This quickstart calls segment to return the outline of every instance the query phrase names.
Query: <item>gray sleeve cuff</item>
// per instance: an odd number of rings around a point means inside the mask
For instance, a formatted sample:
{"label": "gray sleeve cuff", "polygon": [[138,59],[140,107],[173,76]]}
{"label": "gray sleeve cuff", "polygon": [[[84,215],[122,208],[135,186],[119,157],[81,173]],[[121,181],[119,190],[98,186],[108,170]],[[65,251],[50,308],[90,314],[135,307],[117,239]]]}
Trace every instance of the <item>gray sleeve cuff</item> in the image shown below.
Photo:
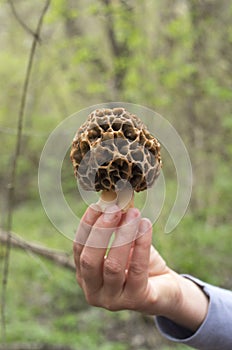
{"label": "gray sleeve cuff", "polygon": [[184,275],[184,277],[188,278],[200,286],[209,298],[209,306],[207,315],[204,321],[197,331],[194,333],[187,329],[178,325],[166,318],[161,316],[156,317],[156,325],[162,335],[171,341],[185,344],[194,348],[204,350],[232,350],[232,292],[227,290],[212,286],[188,275]]}

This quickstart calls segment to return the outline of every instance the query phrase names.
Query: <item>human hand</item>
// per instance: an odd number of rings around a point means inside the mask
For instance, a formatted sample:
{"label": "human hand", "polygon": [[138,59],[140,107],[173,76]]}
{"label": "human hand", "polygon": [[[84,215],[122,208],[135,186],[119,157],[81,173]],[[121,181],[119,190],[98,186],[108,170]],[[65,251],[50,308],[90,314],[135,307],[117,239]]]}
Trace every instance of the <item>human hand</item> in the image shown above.
{"label": "human hand", "polygon": [[[134,208],[129,209],[125,215],[115,205],[104,214],[92,207],[88,208],[81,221],[74,244],[74,254],[77,271],[77,280],[84,292],[87,300],[89,304],[102,307],[111,310],[131,309],[151,314],[157,314],[164,308],[170,299],[174,299],[178,290],[175,280],[170,270],[166,265],[164,261],[151,244],[152,238],[152,225],[148,219],[141,219],[139,211]],[[110,237],[116,230],[116,234],[113,246],[106,257],[106,250]],[[127,243],[121,244],[124,240],[126,235]],[[85,241],[85,244],[77,243],[81,241]]]}
{"label": "human hand", "polygon": [[[131,208],[124,215],[117,206],[109,207],[104,214],[96,205],[88,208],[80,223],[74,244],[74,254],[77,280],[84,292],[87,302],[91,305],[105,308],[112,311],[128,309],[137,311],[152,315],[160,315],[165,316],[178,323],[195,330],[203,320],[203,315],[193,318],[193,311],[196,315],[195,307],[186,302],[191,296],[198,300],[199,294],[203,294],[195,284],[172,271],[152,245],[152,225],[148,219],[141,218],[138,209]],[[106,257],[107,248],[111,237],[115,231],[115,239]]]}

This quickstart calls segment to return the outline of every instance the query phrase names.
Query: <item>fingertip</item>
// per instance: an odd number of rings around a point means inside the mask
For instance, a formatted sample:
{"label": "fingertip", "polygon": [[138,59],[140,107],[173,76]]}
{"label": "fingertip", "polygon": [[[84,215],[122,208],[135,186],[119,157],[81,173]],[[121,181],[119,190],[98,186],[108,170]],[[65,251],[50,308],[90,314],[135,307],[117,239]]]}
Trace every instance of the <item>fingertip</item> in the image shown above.
{"label": "fingertip", "polygon": [[109,223],[118,221],[121,217],[122,213],[120,208],[117,205],[113,204],[115,205],[110,205],[108,208],[107,206],[103,214],[103,220],[105,223]]}
{"label": "fingertip", "polygon": [[102,211],[100,206],[96,203],[91,203],[93,204],[90,204],[89,208],[94,211],[99,212],[101,213]]}
{"label": "fingertip", "polygon": [[95,204],[91,204],[87,209],[84,215],[84,221],[88,223],[92,224],[93,221],[97,221],[95,220],[100,216],[102,212],[100,207],[97,204],[93,203]]}
{"label": "fingertip", "polygon": [[142,218],[139,225],[139,233],[142,234],[147,233],[152,231],[152,225],[151,221],[147,218]]}
{"label": "fingertip", "polygon": [[131,221],[140,217],[140,211],[136,208],[129,208],[127,212],[126,211],[126,216],[125,218],[127,223],[131,222]]}

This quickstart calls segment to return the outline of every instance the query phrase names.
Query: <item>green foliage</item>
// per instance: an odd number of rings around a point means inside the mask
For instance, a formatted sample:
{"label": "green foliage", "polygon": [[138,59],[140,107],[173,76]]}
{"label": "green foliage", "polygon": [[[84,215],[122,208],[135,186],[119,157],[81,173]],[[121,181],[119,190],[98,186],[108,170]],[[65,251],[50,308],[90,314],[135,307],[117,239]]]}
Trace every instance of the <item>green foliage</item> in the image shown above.
{"label": "green foliage", "polygon": [[198,220],[194,217],[186,216],[176,230],[172,233],[168,235],[155,234],[154,238],[154,242],[158,249],[160,250],[167,261],[167,263],[180,273],[185,273],[195,275],[204,280],[210,283],[217,284],[231,289],[231,285],[228,280],[228,270],[230,267],[229,249],[230,241],[230,227],[226,225],[221,225],[218,227],[212,227],[211,225],[207,225],[203,220]]}
{"label": "green foliage", "polygon": [[[37,184],[37,174],[40,155],[48,136],[59,123],[71,114],[95,103],[111,101],[122,101],[145,105],[157,111],[169,120],[181,135],[190,154],[194,175],[193,195],[187,215],[171,235],[163,235],[163,229],[176,192],[175,174],[167,154],[162,149],[167,195],[163,211],[154,229],[154,243],[164,256],[169,265],[181,273],[191,273],[209,282],[231,288],[230,236],[232,196],[231,175],[232,152],[231,77],[232,7],[226,0],[197,2],[193,1],[114,1],[108,6],[102,1],[92,1],[54,0],[46,14],[35,62],[26,107],[25,121],[23,127],[23,140],[17,173],[16,200],[13,221],[13,229],[20,237],[54,248],[72,252],[72,242],[57,232],[46,216],[40,202]],[[116,315],[107,315],[87,306],[72,274],[62,270],[29,253],[12,251],[7,309],[8,342],[41,342],[69,344],[78,349],[129,350],[131,344],[121,341],[115,341],[106,336],[99,321],[100,317],[104,317],[117,328],[121,321]],[[0,159],[1,209],[6,207],[5,196],[12,160],[22,88],[32,37],[19,24],[6,1],[1,1],[0,13],[1,21],[0,79],[3,83],[0,99]],[[65,197],[72,210],[81,217],[86,207],[76,193],[72,167],[67,153],[62,170],[62,183]],[[42,6],[42,1],[18,0],[15,4],[19,17],[33,30]],[[147,196],[143,193],[136,196],[136,207],[142,208]],[[187,347],[164,343],[162,350],[171,348],[182,349]],[[4,256],[4,250],[0,246],[0,261]],[[130,318],[130,314],[123,312],[121,317]],[[147,345],[138,350],[150,349]],[[5,211],[1,211],[3,222]]]}
{"label": "green foliage", "polygon": [[[112,349],[121,350],[126,349],[124,345],[105,341],[100,331],[102,326],[99,322],[99,314],[93,309],[89,309],[85,301],[82,293],[76,283],[74,274],[66,271],[47,262],[33,254],[14,251],[10,269],[10,275],[8,289],[7,323],[9,328],[7,335],[8,342],[29,342],[66,344],[72,346],[77,349],[95,349],[99,346],[105,349]],[[73,243],[57,233],[47,221],[46,215],[36,203],[28,203],[28,205],[19,208],[16,212],[14,226],[18,233],[23,232],[22,236],[29,241],[40,242],[49,247],[71,251]],[[32,210],[35,215],[29,215]]]}

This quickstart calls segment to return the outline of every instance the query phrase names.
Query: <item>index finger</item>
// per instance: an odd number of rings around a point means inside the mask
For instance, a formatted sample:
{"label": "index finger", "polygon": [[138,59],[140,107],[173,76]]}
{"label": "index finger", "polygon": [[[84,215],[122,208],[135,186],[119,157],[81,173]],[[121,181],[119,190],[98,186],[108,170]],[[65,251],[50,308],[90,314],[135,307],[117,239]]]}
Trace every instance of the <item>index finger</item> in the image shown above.
{"label": "index finger", "polygon": [[96,204],[91,204],[87,209],[82,217],[78,228],[76,234],[74,242],[80,243],[84,245],[86,242],[93,226],[102,213],[100,207]]}
{"label": "index finger", "polygon": [[78,270],[80,269],[80,262],[79,264],[81,254],[84,246],[88,238],[92,228],[101,214],[101,212],[100,207],[96,204],[91,204],[87,209],[82,218],[79,226],[77,230],[73,245],[74,258],[75,264]]}

